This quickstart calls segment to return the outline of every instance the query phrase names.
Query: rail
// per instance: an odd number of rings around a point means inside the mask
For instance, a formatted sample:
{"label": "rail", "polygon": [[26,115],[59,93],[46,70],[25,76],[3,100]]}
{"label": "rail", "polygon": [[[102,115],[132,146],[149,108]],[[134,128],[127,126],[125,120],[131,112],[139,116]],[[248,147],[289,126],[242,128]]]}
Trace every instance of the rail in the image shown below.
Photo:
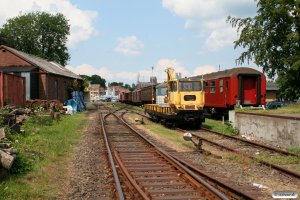
{"label": "rail", "polygon": [[117,171],[117,169],[116,169],[112,154],[109,144],[106,134],[103,121],[104,121],[102,114],[100,112],[100,118],[102,130],[103,135],[105,142],[106,148],[107,150],[110,163],[113,173],[116,186],[116,187],[118,194],[119,200],[123,200],[125,199],[124,196],[121,185]]}

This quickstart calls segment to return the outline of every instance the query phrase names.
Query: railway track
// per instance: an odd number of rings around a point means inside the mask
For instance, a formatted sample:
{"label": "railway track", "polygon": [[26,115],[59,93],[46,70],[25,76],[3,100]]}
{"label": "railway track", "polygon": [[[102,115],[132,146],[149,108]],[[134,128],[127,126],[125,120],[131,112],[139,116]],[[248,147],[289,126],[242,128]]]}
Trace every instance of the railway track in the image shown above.
{"label": "railway track", "polygon": [[[192,135],[193,137],[201,140],[202,141],[206,142],[211,145],[233,152],[248,158],[256,161],[262,164],[277,170],[281,172],[289,175],[298,179],[300,178],[300,174],[280,166],[276,164],[271,163],[253,156],[257,152],[261,151],[263,148],[264,152],[264,153],[268,153],[269,157],[276,154],[280,154],[299,157],[299,155],[290,154],[289,152],[286,152],[279,149],[271,148],[273,147],[267,148],[264,146],[257,145],[252,143],[245,142],[244,140],[239,140],[234,137],[229,137],[219,134],[214,133],[214,137],[210,137],[207,135],[212,133],[211,132],[207,130],[201,131],[189,131]],[[184,133],[187,130],[180,129],[178,128],[177,130]]]}
{"label": "railway track", "polygon": [[241,138],[228,135],[225,135],[221,133],[204,128],[202,128],[200,129],[206,132],[210,132],[208,133],[216,135],[222,138],[226,138],[231,140],[236,141],[240,143],[245,143],[249,145],[251,145],[268,150],[274,152],[278,153],[283,155],[292,156],[300,157],[300,155],[290,152],[280,149],[269,146],[259,143],[252,141],[251,141]]}
{"label": "railway track", "polygon": [[[107,141],[107,148],[113,150],[108,150],[111,160],[111,166],[118,166],[118,169],[112,170],[120,173],[114,173],[115,179],[116,182],[120,182],[118,174],[122,173],[121,177],[126,177],[132,188],[136,190],[134,198],[147,199],[255,199],[242,193],[237,195],[236,191],[232,190],[227,194],[236,194],[227,197],[218,190],[210,185],[192,170],[177,160],[164,150],[158,147],[146,138],[134,130],[127,124],[123,120],[122,118],[112,113],[100,115],[102,126],[102,131]],[[118,191],[124,186],[116,183]],[[121,194],[119,194],[119,199],[122,199]],[[123,198],[127,198],[123,194]]]}
{"label": "railway track", "polygon": [[[258,152],[268,153],[270,155],[282,155],[295,157],[299,158],[300,155],[283,150],[255,142],[246,140],[241,138],[230,136],[203,128],[199,130],[195,131],[189,131],[194,137],[210,144],[211,145],[219,147],[238,154],[248,158],[256,161],[262,164],[277,170],[281,172],[289,175],[298,179],[300,178],[300,174],[291,170],[285,168],[276,164],[271,163],[253,156]],[[151,119],[150,117],[141,113],[134,111],[130,111],[132,112],[146,118]],[[205,137],[204,133],[206,134],[212,134],[216,136],[209,139],[209,137]],[[186,130],[180,129],[176,129],[182,132],[186,132]],[[233,147],[228,146],[229,140]]]}

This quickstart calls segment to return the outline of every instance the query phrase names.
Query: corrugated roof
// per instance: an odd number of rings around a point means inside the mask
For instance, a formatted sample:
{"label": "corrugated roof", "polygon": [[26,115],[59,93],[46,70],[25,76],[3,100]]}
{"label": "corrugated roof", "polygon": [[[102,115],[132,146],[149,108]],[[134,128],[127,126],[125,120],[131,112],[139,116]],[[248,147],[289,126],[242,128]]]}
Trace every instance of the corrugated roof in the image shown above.
{"label": "corrugated roof", "polygon": [[39,67],[45,71],[49,73],[50,73],[63,76],[68,77],[79,79],[83,79],[78,75],[76,74],[57,63],[52,61],[51,62],[33,55],[28,54],[6,46],[5,45],[1,45],[0,48],[4,48],[23,59],[30,63]]}

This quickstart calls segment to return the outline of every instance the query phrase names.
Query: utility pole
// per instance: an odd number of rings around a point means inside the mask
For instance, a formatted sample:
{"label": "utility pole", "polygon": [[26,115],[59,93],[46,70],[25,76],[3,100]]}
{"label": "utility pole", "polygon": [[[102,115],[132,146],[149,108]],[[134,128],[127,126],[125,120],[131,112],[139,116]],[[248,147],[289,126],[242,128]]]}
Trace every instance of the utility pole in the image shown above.
{"label": "utility pole", "polygon": [[153,71],[154,67],[152,65],[151,69],[152,68],[151,80],[150,78],[151,82],[151,86],[152,88],[151,87],[152,93],[152,105],[154,103],[153,90],[153,80],[154,82],[153,77]]}

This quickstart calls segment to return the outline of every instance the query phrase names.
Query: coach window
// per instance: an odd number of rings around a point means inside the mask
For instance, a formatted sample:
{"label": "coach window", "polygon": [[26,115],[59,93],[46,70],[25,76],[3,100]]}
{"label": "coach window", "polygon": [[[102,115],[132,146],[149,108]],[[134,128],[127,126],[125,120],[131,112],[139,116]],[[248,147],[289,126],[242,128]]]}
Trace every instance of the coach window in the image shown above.
{"label": "coach window", "polygon": [[220,93],[224,92],[223,91],[223,80],[220,80],[219,85],[220,89]]}
{"label": "coach window", "polygon": [[206,81],[203,82],[204,86],[204,89],[208,87],[208,82]]}
{"label": "coach window", "polygon": [[210,93],[215,93],[215,81],[214,80],[210,82]]}

